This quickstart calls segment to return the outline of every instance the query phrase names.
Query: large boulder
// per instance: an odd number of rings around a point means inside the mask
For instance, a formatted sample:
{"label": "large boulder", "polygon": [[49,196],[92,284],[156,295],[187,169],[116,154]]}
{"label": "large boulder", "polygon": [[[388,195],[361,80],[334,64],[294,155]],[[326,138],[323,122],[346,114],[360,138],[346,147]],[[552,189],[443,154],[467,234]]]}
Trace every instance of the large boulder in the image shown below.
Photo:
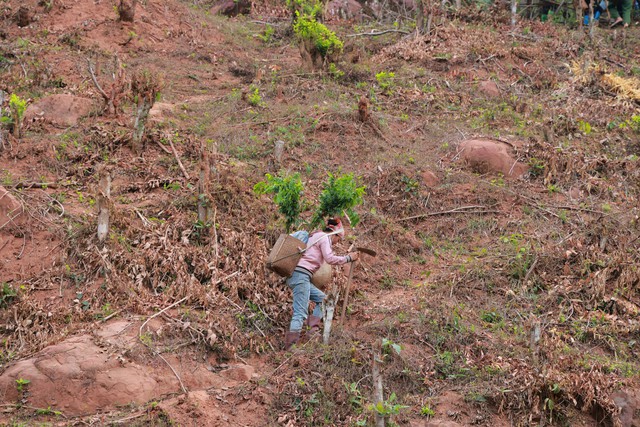
{"label": "large boulder", "polygon": [[[178,355],[165,353],[162,360],[153,356],[138,338],[139,325],[123,318],[103,325],[91,335],[83,335],[69,338],[9,367],[0,376],[0,402],[18,402],[24,393],[32,407],[58,409],[66,415],[72,416],[109,410],[122,405],[141,404],[170,393],[180,392],[183,386],[190,390],[219,390],[225,387],[232,387],[250,380],[257,374],[251,365],[233,365],[219,373]],[[160,337],[165,323],[159,319],[152,319],[145,325],[152,336]],[[21,393],[16,386],[18,379],[29,380]],[[3,420],[0,413],[0,426]]]}
{"label": "large boulder", "polygon": [[25,121],[30,122],[40,119],[57,126],[65,128],[76,125],[80,118],[85,117],[91,113],[94,109],[94,104],[92,99],[66,94],[57,94],[55,95],[47,96],[28,106],[25,115]]}
{"label": "large boulder", "polygon": [[331,0],[327,5],[327,12],[328,16],[326,18],[349,20],[360,20],[362,17],[362,5],[355,0]]}
{"label": "large boulder", "polygon": [[500,173],[509,178],[521,178],[528,170],[528,166],[514,158],[511,145],[505,142],[491,139],[478,138],[463,141],[459,146],[461,159],[475,172],[483,174],[488,173]]}

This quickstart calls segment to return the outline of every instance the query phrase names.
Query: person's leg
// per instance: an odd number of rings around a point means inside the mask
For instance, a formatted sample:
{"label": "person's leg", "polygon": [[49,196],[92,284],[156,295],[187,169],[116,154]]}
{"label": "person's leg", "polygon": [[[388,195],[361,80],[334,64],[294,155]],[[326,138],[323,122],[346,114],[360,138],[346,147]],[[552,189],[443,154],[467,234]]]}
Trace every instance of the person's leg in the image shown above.
{"label": "person's leg", "polygon": [[630,25],[631,21],[631,15],[633,3],[633,0],[618,0],[620,7],[619,11],[622,18],[625,26],[626,26]]}
{"label": "person's leg", "polygon": [[313,311],[314,316],[322,318],[323,314],[322,309],[322,301],[326,298],[326,294],[325,294],[320,290],[316,287],[310,283],[310,294],[309,299],[315,303],[315,307]]}
{"label": "person's leg", "polygon": [[310,336],[312,336],[319,332],[321,326],[323,313],[322,310],[322,301],[326,298],[325,294],[313,285],[310,285],[310,300],[314,302],[315,306],[312,315],[307,319],[307,323],[310,329]]}
{"label": "person's leg", "polygon": [[612,22],[611,27],[615,26],[622,23],[623,21],[618,11],[618,6],[619,0],[615,0],[617,1],[610,1],[609,4],[608,8],[611,18]]}
{"label": "person's leg", "polygon": [[291,288],[293,293],[293,312],[289,330],[292,331],[300,331],[308,315],[308,310],[310,295],[310,289],[311,285],[309,276],[303,273],[295,272],[287,282]]}

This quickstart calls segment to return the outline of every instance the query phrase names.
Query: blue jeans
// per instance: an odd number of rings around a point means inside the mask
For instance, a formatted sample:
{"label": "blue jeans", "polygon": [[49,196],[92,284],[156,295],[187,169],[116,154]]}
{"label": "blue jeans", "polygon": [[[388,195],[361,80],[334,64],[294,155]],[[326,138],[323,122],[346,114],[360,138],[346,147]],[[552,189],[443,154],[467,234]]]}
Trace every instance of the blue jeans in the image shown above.
{"label": "blue jeans", "polygon": [[304,323],[308,316],[309,301],[315,302],[315,307],[313,311],[313,315],[319,317],[323,317],[321,304],[327,295],[311,284],[309,275],[296,271],[295,270],[291,277],[287,279],[287,283],[293,292],[293,315],[290,324],[289,331],[300,331]]}

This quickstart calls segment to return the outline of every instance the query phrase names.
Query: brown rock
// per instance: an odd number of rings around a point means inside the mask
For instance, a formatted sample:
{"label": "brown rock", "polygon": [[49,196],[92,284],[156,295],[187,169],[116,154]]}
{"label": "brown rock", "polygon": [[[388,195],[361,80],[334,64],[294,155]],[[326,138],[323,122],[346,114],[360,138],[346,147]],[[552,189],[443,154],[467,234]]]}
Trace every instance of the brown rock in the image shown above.
{"label": "brown rock", "polygon": [[28,7],[22,6],[21,6],[16,13],[15,18],[16,24],[20,27],[25,27],[29,25],[32,21],[32,15]]}
{"label": "brown rock", "polygon": [[251,11],[251,2],[247,0],[226,0],[213,7],[210,11],[214,14],[227,16],[232,17],[239,15],[248,15]]}
{"label": "brown rock", "polygon": [[26,122],[30,122],[40,118],[56,126],[67,127],[77,124],[79,119],[88,115],[93,110],[93,102],[91,99],[79,97],[67,94],[58,94],[43,98],[37,102],[28,106],[25,115]]}
{"label": "brown rock", "polygon": [[501,96],[501,92],[496,83],[490,80],[480,82],[478,89],[485,95],[492,98],[498,98]]}
{"label": "brown rock", "polygon": [[623,390],[613,393],[612,398],[615,403],[621,410],[619,417],[620,422],[622,427],[640,427],[640,400],[639,396],[634,396],[633,394]]}
{"label": "brown rock", "polygon": [[0,186],[0,227],[7,223],[11,221],[17,221],[19,216],[23,213],[24,210],[21,203],[7,190],[4,187]]}
{"label": "brown rock", "polygon": [[233,365],[229,368],[225,370],[220,372],[220,375],[227,378],[237,381],[245,382],[250,380],[254,374],[255,370],[252,366],[248,365],[243,365],[239,364],[237,365]]}
{"label": "brown rock", "polygon": [[424,184],[430,187],[434,187],[439,184],[440,181],[437,176],[433,172],[429,171],[425,171],[421,174]]}
{"label": "brown rock", "polygon": [[486,139],[472,139],[463,141],[460,145],[461,153],[461,159],[475,172],[483,174],[488,173],[501,173],[508,178],[517,178],[522,177],[527,171],[529,167],[525,164],[517,161],[511,154],[511,148],[509,144],[501,141]]}
{"label": "brown rock", "polygon": [[337,18],[345,20],[360,19],[362,18],[362,5],[355,0],[332,0],[327,5],[327,12],[330,18]]}

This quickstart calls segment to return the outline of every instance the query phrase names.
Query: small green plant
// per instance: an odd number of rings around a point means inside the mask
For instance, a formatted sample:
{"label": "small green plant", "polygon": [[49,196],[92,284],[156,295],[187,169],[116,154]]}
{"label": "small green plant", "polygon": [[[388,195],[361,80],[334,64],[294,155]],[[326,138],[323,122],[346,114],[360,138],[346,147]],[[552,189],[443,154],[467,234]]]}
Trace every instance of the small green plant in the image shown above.
{"label": "small green plant", "polygon": [[529,166],[529,172],[532,177],[536,177],[540,176],[544,173],[545,165],[543,160],[533,157],[531,158],[530,158],[528,162]]}
{"label": "small green plant", "polygon": [[211,230],[212,224],[209,222],[204,222],[201,220],[196,220],[192,226],[192,235],[194,239],[199,243],[203,238],[207,236],[210,228]]}
{"label": "small green plant", "polygon": [[591,127],[590,123],[587,122],[582,120],[578,120],[578,126],[579,130],[585,134],[585,135],[589,135],[592,131],[592,127]]}
{"label": "small green plant", "polygon": [[266,180],[255,184],[254,191],[257,194],[274,194],[274,201],[278,207],[279,211],[285,218],[285,227],[288,233],[293,226],[299,224],[299,216],[302,210],[301,196],[303,189],[303,185],[299,174],[279,176],[273,176],[266,173]]}
{"label": "small green plant", "polygon": [[62,411],[53,410],[50,405],[46,408],[37,408],[36,410],[36,414],[38,415],[51,416],[51,415],[58,416],[62,415]]}
{"label": "small green plant", "polygon": [[275,32],[274,27],[268,24],[267,24],[262,34],[257,35],[264,43],[268,44],[272,42]]}
{"label": "small green plant", "polygon": [[386,338],[382,338],[382,353],[386,355],[388,355],[392,353],[392,351],[399,355],[402,349],[401,345],[397,344],[390,340]]}
{"label": "small green plant", "polygon": [[418,193],[419,188],[419,184],[418,180],[412,178],[405,175],[404,174],[401,178],[402,185],[403,184],[404,185],[403,192],[415,195]]}
{"label": "small green plant", "polygon": [[376,74],[376,80],[379,86],[383,93],[387,93],[387,94],[391,93],[391,92],[394,87],[395,72],[387,72],[383,71]]}
{"label": "small green plant", "polygon": [[498,323],[502,321],[502,316],[494,310],[490,310],[492,311],[482,311],[481,314],[481,319],[485,322],[493,324]]}
{"label": "small green plant", "polygon": [[500,237],[501,242],[507,244],[511,247],[512,252],[509,263],[509,271],[511,276],[515,279],[520,279],[524,278],[533,259],[531,251],[531,244],[525,240],[522,234],[516,233],[507,236]]}
{"label": "small green plant", "polygon": [[431,409],[429,405],[424,405],[421,407],[420,414],[421,415],[425,417],[430,417],[435,415],[435,411],[432,409]]}
{"label": "small green plant", "polygon": [[255,107],[261,106],[263,105],[262,98],[259,92],[259,88],[253,85],[249,88],[249,92],[247,96],[247,100],[249,104]]}
{"label": "small green plant", "polygon": [[27,379],[19,378],[15,380],[16,382],[16,388],[18,392],[22,393],[26,388],[31,381]]}
{"label": "small green plant", "polygon": [[328,74],[337,80],[343,77],[345,73],[337,68],[336,64],[332,62],[329,65]]}
{"label": "small green plant", "polygon": [[388,399],[384,401],[379,402],[375,404],[369,404],[368,409],[376,413],[381,416],[386,417],[399,414],[402,410],[408,408],[408,406],[402,405],[396,403],[397,397],[395,393],[392,393]]}
{"label": "small green plant", "polygon": [[13,133],[16,138],[20,138],[21,134],[22,123],[24,118],[24,114],[26,110],[26,105],[27,101],[22,99],[15,94],[11,94],[9,102],[9,106],[12,118]]}
{"label": "small green plant", "polygon": [[560,191],[558,187],[554,184],[548,184],[547,187],[547,189],[550,194],[557,193]]}
{"label": "small green plant", "polygon": [[0,308],[5,308],[15,299],[17,295],[17,291],[13,289],[11,285],[6,282],[2,282],[2,285],[0,289]]}
{"label": "small green plant", "polygon": [[358,387],[358,384],[354,382],[350,383],[344,383],[345,387],[349,396],[349,401],[352,406],[356,409],[360,409],[363,405],[364,399]]}

